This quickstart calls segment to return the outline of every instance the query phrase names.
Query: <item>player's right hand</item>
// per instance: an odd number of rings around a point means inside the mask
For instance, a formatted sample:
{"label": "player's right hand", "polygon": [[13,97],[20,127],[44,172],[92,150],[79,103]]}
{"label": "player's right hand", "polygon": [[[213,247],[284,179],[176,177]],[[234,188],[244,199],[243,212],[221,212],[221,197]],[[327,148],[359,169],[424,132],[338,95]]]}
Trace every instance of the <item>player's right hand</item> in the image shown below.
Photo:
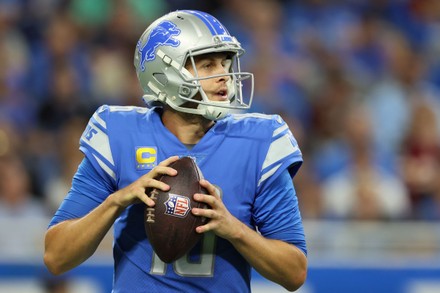
{"label": "player's right hand", "polygon": [[149,191],[155,188],[159,189],[163,191],[168,191],[171,187],[157,179],[162,175],[176,176],[177,172],[176,170],[168,166],[180,158],[177,156],[172,156],[161,162],[149,172],[136,180],[129,185],[123,188],[112,194],[115,203],[121,207],[125,208],[132,204],[142,202],[151,207],[155,205],[155,203],[148,195]]}

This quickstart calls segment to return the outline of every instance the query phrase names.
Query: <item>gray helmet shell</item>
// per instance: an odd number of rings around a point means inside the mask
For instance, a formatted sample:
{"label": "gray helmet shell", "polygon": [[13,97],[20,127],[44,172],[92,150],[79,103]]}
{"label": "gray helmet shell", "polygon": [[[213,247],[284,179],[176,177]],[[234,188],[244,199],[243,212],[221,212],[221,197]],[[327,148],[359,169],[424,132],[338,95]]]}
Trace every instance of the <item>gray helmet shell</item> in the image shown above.
{"label": "gray helmet shell", "polygon": [[[241,110],[249,109],[253,97],[254,79],[251,73],[241,72],[239,57],[245,52],[239,43],[218,20],[211,15],[203,12],[191,10],[183,10],[169,13],[153,22],[144,32],[138,41],[135,52],[134,61],[137,75],[144,93],[143,100],[150,106],[158,104],[166,104],[178,111],[201,115],[210,120],[216,120],[225,117],[232,109]],[[217,52],[229,52],[232,58],[232,64],[228,73],[199,78],[195,67],[194,56]],[[228,100],[220,102],[216,101],[210,101],[200,84],[201,80],[220,77],[229,76],[227,83],[228,91]],[[243,97],[243,80],[249,80],[249,93],[247,97]],[[191,74],[184,66],[188,62],[193,65],[195,75]],[[199,97],[195,99],[196,93],[200,93]],[[196,107],[187,106],[196,103]]]}

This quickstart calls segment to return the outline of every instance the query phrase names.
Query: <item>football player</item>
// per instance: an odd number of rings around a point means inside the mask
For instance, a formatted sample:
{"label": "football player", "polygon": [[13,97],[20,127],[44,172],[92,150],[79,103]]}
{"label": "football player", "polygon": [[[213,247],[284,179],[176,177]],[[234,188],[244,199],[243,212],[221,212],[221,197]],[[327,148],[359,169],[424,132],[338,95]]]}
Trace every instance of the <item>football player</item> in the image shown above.
{"label": "football player", "polygon": [[[250,292],[251,267],[263,276],[291,291],[298,289],[305,281],[307,273],[306,242],[296,194],[292,180],[302,163],[302,154],[289,128],[280,116],[242,112],[251,106],[253,91],[253,74],[241,71],[239,57],[245,52],[240,44],[215,17],[201,11],[183,10],[169,13],[153,22],[144,32],[136,46],[134,64],[144,95],[147,108],[103,105],[92,116],[80,140],[80,150],[86,155],[74,176],[71,189],[55,214],[46,233],[44,262],[53,274],[61,274],[79,265],[92,256],[108,230],[114,225],[114,292]],[[195,229],[203,235],[202,241],[183,257],[171,264],[164,263],[155,254],[144,231],[144,208],[155,204],[146,191],[155,188],[167,191],[170,187],[156,179],[162,175],[176,176],[176,170],[167,167],[181,156],[194,157],[206,179],[199,182],[210,194],[195,194],[194,199],[209,205],[211,209],[192,209],[192,214],[209,218],[210,222]]]}

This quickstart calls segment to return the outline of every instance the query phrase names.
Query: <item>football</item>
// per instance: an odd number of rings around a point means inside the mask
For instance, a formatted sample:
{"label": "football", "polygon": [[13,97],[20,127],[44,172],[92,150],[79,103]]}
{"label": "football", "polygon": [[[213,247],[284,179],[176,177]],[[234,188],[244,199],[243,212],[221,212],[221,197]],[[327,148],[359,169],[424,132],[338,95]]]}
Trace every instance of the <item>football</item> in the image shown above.
{"label": "football", "polygon": [[207,223],[208,219],[203,217],[195,216],[191,213],[191,209],[195,207],[200,208],[208,208],[206,204],[192,200],[195,193],[208,193],[199,183],[203,176],[199,168],[193,159],[189,157],[183,157],[169,165],[178,172],[176,176],[163,175],[159,180],[169,185],[171,190],[164,192],[154,188],[149,195],[156,203],[154,207],[146,207],[144,214],[144,223],[147,236],[155,252],[160,259],[166,263],[170,263],[180,258],[193,248],[197,242],[201,239],[202,235],[195,231],[196,227]]}

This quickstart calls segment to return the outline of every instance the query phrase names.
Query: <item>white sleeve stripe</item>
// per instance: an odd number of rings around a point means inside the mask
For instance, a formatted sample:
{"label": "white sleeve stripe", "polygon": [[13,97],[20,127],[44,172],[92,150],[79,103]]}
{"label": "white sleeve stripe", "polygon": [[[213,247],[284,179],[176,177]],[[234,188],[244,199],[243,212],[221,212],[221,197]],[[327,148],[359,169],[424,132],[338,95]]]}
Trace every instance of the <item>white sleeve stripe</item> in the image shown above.
{"label": "white sleeve stripe", "polygon": [[247,118],[257,118],[261,119],[270,120],[272,119],[272,115],[257,113],[245,113],[241,114],[237,113],[235,113],[231,116],[236,120],[239,120]]}
{"label": "white sleeve stripe", "polygon": [[82,141],[87,144],[94,149],[108,161],[113,165],[114,165],[114,161],[112,155],[108,136],[101,130],[97,127],[91,124],[88,124],[96,131],[91,140],[91,142],[84,138],[83,137]]}
{"label": "white sleeve stripe", "polygon": [[263,169],[264,169],[271,165],[292,154],[299,149],[298,148],[297,146],[293,146],[291,142],[288,134],[285,134],[285,135],[279,138],[272,142],[270,146],[264,162],[262,168]]}
{"label": "white sleeve stripe", "polygon": [[116,176],[114,172],[101,160],[95,155],[93,155],[96,160],[102,169],[110,176],[115,180],[116,180]]}
{"label": "white sleeve stripe", "polygon": [[260,186],[260,184],[272,175],[279,169],[282,164],[279,164],[277,165],[270,170],[266,172],[266,173],[262,175],[258,183],[258,186]]}
{"label": "white sleeve stripe", "polygon": [[275,137],[276,136],[287,129],[288,129],[288,125],[286,124],[284,124],[284,125],[280,127],[273,132],[273,136],[271,137]]}
{"label": "white sleeve stripe", "polygon": [[94,120],[105,129],[108,127],[106,127],[106,123],[103,119],[102,120],[99,116],[96,112],[95,112],[92,117],[93,117]]}

